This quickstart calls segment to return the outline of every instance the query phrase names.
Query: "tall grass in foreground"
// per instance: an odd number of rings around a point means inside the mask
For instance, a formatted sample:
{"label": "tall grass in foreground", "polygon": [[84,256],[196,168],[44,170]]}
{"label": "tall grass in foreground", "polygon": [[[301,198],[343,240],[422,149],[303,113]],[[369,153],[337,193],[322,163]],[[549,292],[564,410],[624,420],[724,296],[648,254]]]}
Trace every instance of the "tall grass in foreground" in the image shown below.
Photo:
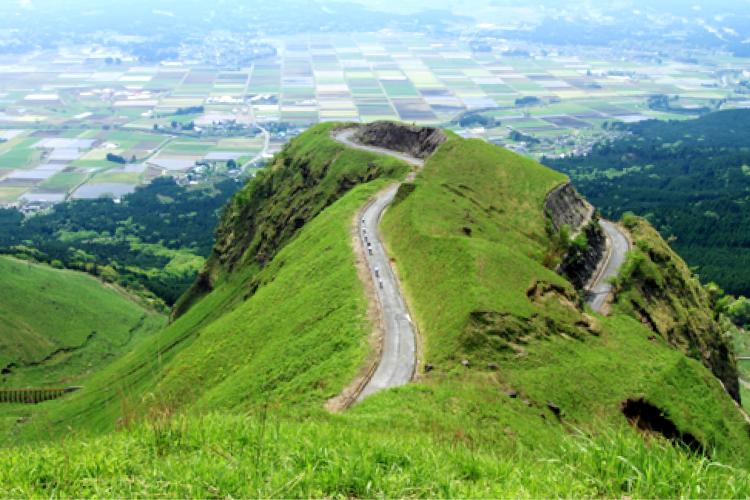
{"label": "tall grass in foreground", "polygon": [[549,449],[546,457],[521,447],[511,454],[495,454],[492,449],[468,447],[461,443],[438,444],[423,435],[372,435],[355,429],[338,420],[331,423],[268,422],[235,416],[212,415],[203,419],[176,417],[90,440],[72,437],[63,443],[0,450],[0,494],[4,497],[96,497],[305,498],[309,497],[522,498],[556,497],[743,498],[750,496],[749,472],[730,468],[655,439],[646,442],[630,429],[602,430],[591,437],[583,434],[563,436],[558,447]]}

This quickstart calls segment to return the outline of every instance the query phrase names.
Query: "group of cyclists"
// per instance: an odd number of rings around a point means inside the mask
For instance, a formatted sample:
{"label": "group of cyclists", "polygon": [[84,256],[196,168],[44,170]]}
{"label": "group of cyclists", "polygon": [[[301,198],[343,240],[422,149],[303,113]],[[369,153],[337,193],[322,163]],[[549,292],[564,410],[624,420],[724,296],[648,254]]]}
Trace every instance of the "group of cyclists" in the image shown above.
{"label": "group of cyclists", "polygon": [[[362,234],[365,244],[366,242],[369,255],[373,256],[372,244],[368,240],[366,225],[364,217],[361,219],[362,229]],[[378,280],[379,286],[383,290],[383,281],[380,275],[380,271],[377,265],[374,269],[375,276]]]}

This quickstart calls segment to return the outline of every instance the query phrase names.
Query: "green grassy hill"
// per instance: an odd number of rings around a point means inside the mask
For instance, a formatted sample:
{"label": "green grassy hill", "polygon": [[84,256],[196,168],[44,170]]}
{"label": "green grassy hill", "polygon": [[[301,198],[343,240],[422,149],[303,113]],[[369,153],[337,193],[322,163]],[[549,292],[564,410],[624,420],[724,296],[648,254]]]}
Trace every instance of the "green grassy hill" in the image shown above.
{"label": "green grassy hill", "polygon": [[163,317],[150,312],[114,288],[106,286],[94,278],[80,273],[39,266],[3,257],[0,261],[0,342],[0,388],[53,387],[77,384],[84,376],[106,364],[108,360],[118,356],[161,328],[164,324]]}
{"label": "green grassy hill", "polygon": [[33,439],[41,427],[65,433],[68,425],[82,431],[114,429],[118,421],[129,421],[163,408],[245,411],[267,404],[288,412],[300,408],[321,412],[326,400],[335,396],[356,376],[368,351],[371,327],[366,316],[365,292],[354,267],[355,257],[349,242],[354,214],[375,192],[409,172],[409,166],[398,160],[347,148],[327,138],[332,125],[320,125],[296,140],[277,157],[276,162],[241,191],[226,209],[218,230],[218,244],[191,291],[176,306],[172,323],[156,337],[138,347],[87,384],[87,389],[71,396],[68,401],[45,403],[47,414],[22,425],[22,434]]}
{"label": "green grassy hill", "polygon": [[[405,185],[383,221],[383,230],[424,338],[423,359],[436,368],[422,378],[425,385],[472,385],[489,396],[499,389],[516,391],[541,410],[549,400],[563,409],[563,422],[582,427],[596,417],[615,423],[624,419],[621,408],[628,400],[646,400],[660,409],[683,433],[695,436],[700,443],[744,464],[750,460],[749,427],[720,383],[701,363],[704,358],[727,359],[728,344],[713,321],[709,302],[695,288],[679,287],[678,282],[695,283],[685,265],[652,230],[647,237],[659,239],[660,258],[654,258],[671,278],[639,288],[641,298],[646,287],[652,296],[665,296],[684,319],[692,313],[693,320],[680,328],[655,332],[645,327],[631,310],[606,318],[583,308],[577,292],[563,278],[541,265],[550,245],[541,208],[548,191],[566,178],[533,162],[480,141],[454,139],[441,147],[414,183]],[[635,272],[623,279],[635,283],[642,276]],[[685,337],[691,338],[695,349],[682,348]],[[469,360],[473,369],[461,367],[461,360]],[[489,364],[499,365],[499,372],[486,369]],[[529,414],[529,418],[539,418],[538,412]],[[636,231],[637,242],[644,236]],[[467,237],[464,227],[472,229]],[[654,300],[646,296],[641,302]]]}
{"label": "green grassy hill", "polygon": [[[87,389],[62,400],[45,403],[33,419],[14,428],[0,457],[1,494],[12,496],[140,496],[369,497],[748,496],[749,424],[709,369],[645,326],[626,308],[609,318],[590,312],[569,283],[542,265],[552,245],[542,208],[547,193],[566,178],[533,162],[482,142],[450,137],[415,180],[402,186],[381,227],[421,332],[421,359],[436,368],[407,386],[375,394],[342,415],[325,412],[324,405],[361,373],[373,351],[369,340],[372,329],[352,247],[356,212],[371,196],[408,172],[408,166],[397,160],[347,148],[327,137],[335,124],[321,124],[291,142],[268,169],[244,189],[226,209],[217,233],[217,247],[192,289],[176,306],[170,326],[87,382]],[[664,424],[646,439],[627,425],[639,418]],[[38,436],[67,436],[64,441],[38,446]],[[703,301],[691,305],[710,317]]]}

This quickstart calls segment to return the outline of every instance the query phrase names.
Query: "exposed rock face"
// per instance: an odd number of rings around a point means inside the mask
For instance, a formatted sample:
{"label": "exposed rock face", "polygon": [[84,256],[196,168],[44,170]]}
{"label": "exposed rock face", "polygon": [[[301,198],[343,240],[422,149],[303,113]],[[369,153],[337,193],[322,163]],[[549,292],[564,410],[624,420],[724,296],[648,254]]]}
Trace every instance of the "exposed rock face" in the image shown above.
{"label": "exposed rock face", "polygon": [[580,290],[585,288],[595,273],[599,264],[605,256],[606,252],[606,237],[601,227],[594,220],[583,229],[586,236],[588,244],[586,250],[580,250],[575,247],[566,257],[560,266],[559,270],[560,274],[566,276],[576,289]]}
{"label": "exposed rock face", "polygon": [[558,273],[567,277],[577,290],[583,289],[593,276],[606,252],[606,237],[602,229],[594,220],[594,207],[584,200],[569,182],[557,187],[548,194],[544,207],[545,213],[552,221],[555,230],[559,231],[563,226],[569,226],[573,234],[583,231],[587,240],[587,246],[584,250],[574,246],[557,269]]}
{"label": "exposed rock face", "polygon": [[409,126],[385,121],[379,121],[360,126],[354,138],[363,144],[370,146],[380,147],[405,153],[418,158],[426,158],[432,155],[447,138],[446,134],[442,130],[434,128]]}
{"label": "exposed rock face", "polygon": [[570,226],[572,232],[576,232],[594,216],[594,208],[582,198],[580,194],[573,188],[572,184],[568,182],[561,185],[551,191],[547,197],[544,206],[545,213],[554,223],[555,229],[559,231],[561,227],[565,225]]}

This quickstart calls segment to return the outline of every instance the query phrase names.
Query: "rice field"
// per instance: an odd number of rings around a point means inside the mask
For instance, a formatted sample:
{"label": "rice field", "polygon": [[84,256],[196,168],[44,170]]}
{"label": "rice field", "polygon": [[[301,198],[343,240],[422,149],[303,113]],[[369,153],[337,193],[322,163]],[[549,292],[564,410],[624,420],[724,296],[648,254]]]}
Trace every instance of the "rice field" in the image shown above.
{"label": "rice field", "polygon": [[[29,58],[9,59],[0,74],[0,93],[6,109],[0,116],[0,203],[7,204],[26,194],[39,195],[39,186],[63,189],[63,199],[84,184],[112,183],[130,187],[153,177],[154,171],[177,176],[200,162],[247,161],[262,152],[263,138],[250,133],[230,135],[212,128],[221,123],[236,123],[247,128],[253,119],[272,128],[280,121],[299,131],[321,121],[352,121],[399,120],[420,125],[440,126],[485,139],[505,138],[511,129],[541,137],[573,135],[600,128],[604,122],[689,118],[689,114],[649,110],[646,101],[653,94],[679,96],[681,107],[697,109],[719,99],[728,99],[727,107],[747,107],[747,100],[710,75],[718,69],[750,70],[750,59],[704,56],[696,65],[667,59],[657,62],[548,55],[510,58],[499,45],[489,52],[472,52],[467,41],[433,41],[422,35],[365,33],[357,34],[302,35],[259,40],[277,47],[277,57],[256,61],[253,65],[228,71],[213,67],[185,64],[179,67],[144,66],[126,58],[117,68],[85,57],[67,59],[69,64],[59,64],[59,54],[49,50]],[[151,173],[110,171],[120,166],[106,160],[110,153],[149,167]],[[495,120],[490,128],[458,126],[456,118],[467,113],[480,113]],[[200,136],[173,138],[173,127],[192,123],[207,130]],[[271,154],[290,136],[275,134]],[[518,102],[532,97],[540,100],[528,107]]]}

